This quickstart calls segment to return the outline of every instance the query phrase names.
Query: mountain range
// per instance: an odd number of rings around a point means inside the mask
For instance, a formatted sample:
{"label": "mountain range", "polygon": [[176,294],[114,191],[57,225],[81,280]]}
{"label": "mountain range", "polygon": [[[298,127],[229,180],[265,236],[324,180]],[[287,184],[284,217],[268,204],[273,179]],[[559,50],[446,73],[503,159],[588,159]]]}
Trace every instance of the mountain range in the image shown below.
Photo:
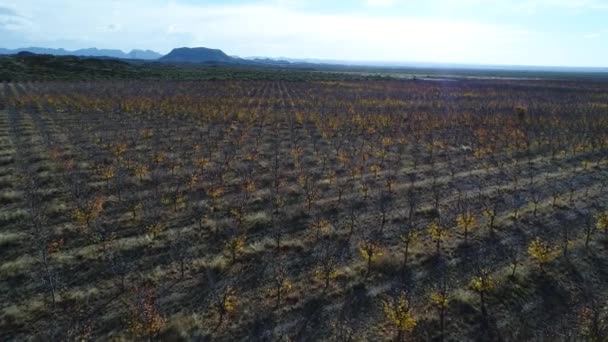
{"label": "mountain range", "polygon": [[390,69],[399,68],[458,69],[503,70],[570,72],[608,72],[608,68],[562,67],[507,65],[489,65],[446,63],[399,62],[365,61],[295,58],[282,57],[278,58],[260,57],[248,57],[244,58],[228,55],[221,50],[202,47],[190,48],[186,47],[176,48],[166,55],[150,50],[139,50],[135,49],[127,53],[116,49],[102,49],[92,48],[69,51],[62,48],[58,49],[34,47],[29,48],[9,49],[0,48],[0,55],[13,55],[26,52],[37,54],[63,56],[69,55],[76,56],[133,60],[156,61],[164,63],[192,63],[221,64],[255,66],[296,67],[305,68],[323,65],[337,67],[378,67]]}
{"label": "mountain range", "polygon": [[35,47],[27,47],[29,48],[8,49],[0,48],[0,55],[13,55],[22,52],[29,52],[37,54],[42,54],[62,56],[70,55],[88,57],[106,57],[124,59],[155,60],[163,56],[161,54],[150,50],[142,50],[134,49],[127,53],[117,49],[101,49],[93,48],[81,49],[72,51],[66,50],[62,48],[58,49]]}
{"label": "mountain range", "polygon": [[200,63],[223,64],[267,65],[286,65],[291,63],[285,60],[278,60],[267,58],[253,58],[245,59],[234,56],[229,56],[221,50],[202,47],[189,48],[185,47],[173,49],[171,52],[164,56],[154,51],[148,50],[133,50],[128,53],[115,49],[103,49],[91,48],[72,51],[66,50],[62,48],[58,49],[35,47],[11,49],[0,48],[0,55],[13,55],[27,53],[46,55],[65,56],[69,55],[83,57],[114,58],[120,59],[139,60],[156,61],[168,63]]}

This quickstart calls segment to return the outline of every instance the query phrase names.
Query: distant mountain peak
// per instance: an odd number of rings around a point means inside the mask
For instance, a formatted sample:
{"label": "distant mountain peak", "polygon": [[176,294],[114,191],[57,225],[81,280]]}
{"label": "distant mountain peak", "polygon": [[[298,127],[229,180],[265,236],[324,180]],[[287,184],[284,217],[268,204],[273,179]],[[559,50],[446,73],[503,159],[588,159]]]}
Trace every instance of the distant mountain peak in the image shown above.
{"label": "distant mountain peak", "polygon": [[180,62],[203,63],[207,62],[228,63],[234,63],[239,61],[239,59],[229,56],[221,50],[202,47],[189,48],[187,47],[173,49],[170,53],[160,58],[161,61],[172,62]]}

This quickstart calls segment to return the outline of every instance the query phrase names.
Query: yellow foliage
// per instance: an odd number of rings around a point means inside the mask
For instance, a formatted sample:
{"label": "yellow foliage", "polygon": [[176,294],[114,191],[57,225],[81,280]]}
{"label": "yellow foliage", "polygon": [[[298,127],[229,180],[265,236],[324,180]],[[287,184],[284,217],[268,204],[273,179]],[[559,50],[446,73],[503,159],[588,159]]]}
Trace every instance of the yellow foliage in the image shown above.
{"label": "yellow foliage", "polygon": [[165,205],[166,206],[170,205],[171,203],[172,202],[170,197],[166,195],[161,198],[161,204]]}
{"label": "yellow foliage", "polygon": [[481,158],[492,153],[493,152],[491,148],[487,147],[483,147],[476,149],[474,153],[474,156],[478,158]]}
{"label": "yellow foliage", "polygon": [[89,203],[83,208],[78,208],[75,210],[74,217],[78,224],[82,226],[88,226],[90,222],[98,217],[103,209],[104,200],[103,196],[97,196]]}
{"label": "yellow foliage", "polygon": [[140,178],[145,176],[148,174],[149,170],[147,166],[143,165],[135,168],[134,172],[136,176],[140,177]]}
{"label": "yellow foliage", "polygon": [[281,287],[281,291],[284,293],[286,293],[290,291],[292,289],[293,285],[290,279],[283,279]]}
{"label": "yellow foliage", "polygon": [[477,220],[475,216],[469,211],[467,211],[467,212],[463,214],[459,214],[456,219],[457,226],[464,231],[469,231],[477,227]]}
{"label": "yellow foliage", "polygon": [[192,174],[189,179],[188,182],[188,187],[193,187],[197,184],[199,180],[199,176],[196,174]]}
{"label": "yellow foliage", "polygon": [[154,163],[158,164],[164,161],[166,158],[165,154],[161,152],[158,152],[153,155],[153,159]]}
{"label": "yellow foliage", "polygon": [[395,327],[398,331],[408,333],[413,331],[417,324],[417,321],[413,314],[409,301],[404,293],[403,293],[395,300],[385,300],[383,305],[385,316],[389,323]]}
{"label": "yellow foliage", "polygon": [[448,235],[448,231],[437,222],[432,222],[427,228],[428,231],[433,241],[437,241],[441,242],[447,239]]}
{"label": "yellow foliage", "polygon": [[245,243],[245,239],[244,235],[240,235],[232,238],[227,241],[226,246],[230,251],[236,255],[237,254],[241,254],[244,249]]}
{"label": "yellow foliage", "polygon": [[144,129],[141,131],[141,135],[144,139],[148,139],[152,137],[153,135],[153,130],[151,129]]}
{"label": "yellow foliage", "polygon": [[238,219],[242,217],[242,213],[241,209],[237,208],[231,208],[230,211],[231,215]]}
{"label": "yellow foliage", "polygon": [[315,278],[322,281],[333,279],[337,276],[336,267],[337,266],[335,261],[332,257],[323,262],[318,266],[316,268],[314,272]]}
{"label": "yellow foliage", "polygon": [[147,232],[152,235],[153,238],[156,238],[164,229],[164,227],[162,223],[155,223],[146,227]]}
{"label": "yellow foliage", "polygon": [[209,160],[206,158],[199,158],[196,160],[196,164],[198,168],[203,169],[209,164]]}
{"label": "yellow foliage", "polygon": [[359,247],[359,251],[362,257],[366,259],[369,259],[374,260],[375,258],[383,255],[381,247],[378,243],[372,240],[365,240]]}
{"label": "yellow foliage", "polygon": [[229,287],[224,294],[221,304],[221,310],[222,310],[227,313],[231,313],[235,311],[238,302],[238,298],[236,295],[236,291],[233,289]]}
{"label": "yellow foliage", "polygon": [[129,330],[134,334],[141,337],[148,336],[154,336],[160,332],[166,323],[166,318],[162,316],[156,305],[154,296],[150,290],[146,290],[141,300],[131,307],[129,323]]}
{"label": "yellow foliage", "polygon": [[528,251],[529,255],[537,261],[541,266],[551,261],[556,258],[558,253],[557,249],[552,247],[548,244],[537,237],[530,243],[528,247]]}
{"label": "yellow foliage", "polygon": [[430,300],[432,305],[442,310],[444,310],[448,308],[449,304],[449,298],[445,293],[438,291],[432,291],[430,295]]}
{"label": "yellow foliage", "polygon": [[331,224],[328,220],[324,219],[320,219],[313,221],[309,227],[317,232],[317,234],[322,233],[328,233],[331,228]]}
{"label": "yellow foliage", "polygon": [[596,215],[596,228],[600,230],[608,230],[608,211],[604,211]]}
{"label": "yellow foliage", "polygon": [[345,153],[341,152],[340,152],[337,157],[338,161],[343,165],[344,165],[348,162],[349,158],[348,157]]}
{"label": "yellow foliage", "polygon": [[379,165],[375,164],[370,167],[371,172],[375,173],[373,174],[375,175],[379,172],[381,171],[381,167]]}
{"label": "yellow foliage", "polygon": [[393,141],[391,137],[383,137],[381,142],[382,144],[382,146],[387,147],[392,145],[393,143]]}
{"label": "yellow foliage", "polygon": [[210,189],[209,189],[208,193],[212,198],[216,199],[223,195],[224,191],[223,187],[218,186]]}
{"label": "yellow foliage", "polygon": [[89,220],[89,218],[88,214],[85,210],[78,208],[75,211],[74,215],[75,219],[79,225],[84,226],[82,225],[86,225]]}
{"label": "yellow foliage", "polygon": [[302,156],[303,152],[301,148],[299,147],[291,150],[291,154],[293,158],[297,160]]}
{"label": "yellow foliage", "polygon": [[491,218],[491,217],[495,216],[495,214],[494,210],[490,209],[485,209],[487,210],[484,210],[482,214],[483,214],[483,216],[487,218]]}
{"label": "yellow foliage", "polygon": [[465,229],[465,228],[470,229],[475,227],[477,223],[476,217],[470,212],[466,212],[466,213],[458,215],[456,220],[457,224],[460,228]]}
{"label": "yellow foliage", "polygon": [[491,290],[495,288],[495,283],[492,278],[487,275],[483,274],[483,275],[473,277],[473,279],[471,280],[469,285],[472,290],[476,292],[486,292]]}
{"label": "yellow foliage", "polygon": [[375,155],[379,158],[383,159],[384,158],[388,155],[387,152],[388,151],[383,150],[380,150],[376,151]]}
{"label": "yellow foliage", "polygon": [[243,186],[243,190],[248,193],[252,193],[256,191],[256,186],[254,181],[253,180],[249,180],[245,182]]}
{"label": "yellow foliage", "polygon": [[116,156],[119,156],[123,154],[127,149],[127,145],[125,144],[118,144],[114,146],[113,150]]}
{"label": "yellow foliage", "polygon": [[103,169],[101,175],[103,180],[107,181],[113,178],[115,174],[115,170],[111,167],[110,167]]}
{"label": "yellow foliage", "polygon": [[400,240],[404,243],[408,243],[406,244],[412,243],[418,240],[419,236],[419,234],[418,232],[413,230],[409,230],[409,231],[405,233],[400,236]]}

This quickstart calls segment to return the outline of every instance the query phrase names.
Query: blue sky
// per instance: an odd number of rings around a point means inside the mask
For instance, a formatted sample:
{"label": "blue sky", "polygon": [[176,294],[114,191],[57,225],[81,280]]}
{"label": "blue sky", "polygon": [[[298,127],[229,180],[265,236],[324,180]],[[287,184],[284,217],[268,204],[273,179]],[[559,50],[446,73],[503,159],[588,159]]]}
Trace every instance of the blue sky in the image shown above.
{"label": "blue sky", "polygon": [[465,63],[564,66],[608,66],[608,0],[355,0],[351,1],[295,0],[224,1],[206,0],[18,0],[0,0],[0,47],[12,48],[34,46],[74,49],[90,47],[121,49],[127,51],[134,48],[155,50],[164,54],[175,47],[200,46],[219,48],[232,55],[331,59],[364,61]]}

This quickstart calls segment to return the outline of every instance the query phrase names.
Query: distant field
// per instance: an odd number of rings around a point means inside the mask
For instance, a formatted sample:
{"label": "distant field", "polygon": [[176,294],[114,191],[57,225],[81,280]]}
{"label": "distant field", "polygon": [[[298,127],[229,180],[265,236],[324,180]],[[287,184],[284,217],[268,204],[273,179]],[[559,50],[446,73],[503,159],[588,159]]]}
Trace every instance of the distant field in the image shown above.
{"label": "distant field", "polygon": [[373,67],[298,63],[280,66],[275,65],[221,64],[200,63],[196,64],[151,62],[138,60],[124,60],[67,56],[31,55],[0,56],[0,81],[4,81],[101,80],[230,80],[309,81],[397,80],[409,79],[430,80],[452,80],[456,79],[485,80],[499,79],[506,80],[535,80],[608,82],[608,72],[594,72],[582,69],[528,70],[477,68],[405,67]]}
{"label": "distant field", "polygon": [[[276,80],[157,81],[131,80],[0,82],[0,340],[197,340],[332,341],[383,340],[518,341],[604,340],[608,328],[608,84],[594,80],[500,80],[476,79],[447,81],[357,80],[304,71]],[[125,64],[125,78],[148,68]],[[96,66],[99,78],[116,76],[102,73],[103,63]]]}

